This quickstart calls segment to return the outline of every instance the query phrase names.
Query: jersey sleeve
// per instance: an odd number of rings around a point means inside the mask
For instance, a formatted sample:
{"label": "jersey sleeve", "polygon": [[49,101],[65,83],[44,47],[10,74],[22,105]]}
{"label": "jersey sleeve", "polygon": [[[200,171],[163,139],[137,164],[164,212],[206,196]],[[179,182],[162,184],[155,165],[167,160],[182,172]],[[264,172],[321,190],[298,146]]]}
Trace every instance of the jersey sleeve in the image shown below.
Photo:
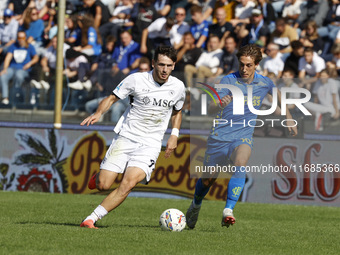
{"label": "jersey sleeve", "polygon": [[[232,95],[231,91],[227,88],[218,88],[220,89],[216,89],[217,94],[218,94],[221,99],[225,96],[228,95],[232,96]],[[229,76],[226,76],[221,79],[220,84],[234,85],[233,84],[235,83],[231,80],[234,79]],[[218,99],[217,95],[214,92],[214,95],[213,95],[215,99]]]}
{"label": "jersey sleeve", "polygon": [[267,77],[265,77],[266,82],[268,85],[268,92],[271,96],[272,94],[274,86],[275,87],[276,87],[272,80]]}
{"label": "jersey sleeve", "polygon": [[122,81],[120,83],[113,91],[113,94],[117,96],[118,98],[123,99],[124,99],[129,95],[133,94],[135,90],[136,82],[134,75],[130,75],[127,77]]}
{"label": "jersey sleeve", "polygon": [[182,109],[184,104],[186,95],[185,92],[184,85],[183,83],[183,88],[179,97],[179,99],[175,104],[173,108],[174,108],[174,110],[178,111]]}

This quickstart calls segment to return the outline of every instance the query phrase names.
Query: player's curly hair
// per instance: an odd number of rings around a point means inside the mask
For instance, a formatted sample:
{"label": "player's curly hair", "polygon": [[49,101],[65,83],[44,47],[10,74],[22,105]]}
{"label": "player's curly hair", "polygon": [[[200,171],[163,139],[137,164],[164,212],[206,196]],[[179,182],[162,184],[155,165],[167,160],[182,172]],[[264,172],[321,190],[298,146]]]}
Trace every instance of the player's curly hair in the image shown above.
{"label": "player's curly hair", "polygon": [[259,64],[262,59],[262,53],[260,47],[254,44],[248,44],[240,48],[240,49],[237,54],[237,58],[240,59],[241,56],[249,56],[253,58],[254,60],[255,65]]}
{"label": "player's curly hair", "polygon": [[158,55],[164,55],[168,57],[174,62],[178,61],[177,60],[177,50],[170,46],[160,46],[156,48],[153,59],[155,60],[153,61],[158,61]]}

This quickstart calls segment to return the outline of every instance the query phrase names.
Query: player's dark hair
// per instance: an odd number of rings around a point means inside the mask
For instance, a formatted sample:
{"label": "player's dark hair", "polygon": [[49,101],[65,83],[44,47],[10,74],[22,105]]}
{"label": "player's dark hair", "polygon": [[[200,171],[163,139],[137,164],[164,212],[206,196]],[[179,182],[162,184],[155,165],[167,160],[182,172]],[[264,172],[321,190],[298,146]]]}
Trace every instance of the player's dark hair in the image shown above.
{"label": "player's dark hair", "polygon": [[168,57],[174,62],[178,61],[177,60],[177,52],[173,47],[169,46],[160,46],[156,48],[154,55],[154,61],[158,61],[158,56],[160,55],[164,55]]}
{"label": "player's dark hair", "polygon": [[246,45],[241,48],[240,49],[237,54],[237,58],[240,59],[241,56],[248,56],[253,58],[254,60],[255,65],[259,64],[262,59],[262,53],[260,47],[259,47],[254,44],[250,44]]}

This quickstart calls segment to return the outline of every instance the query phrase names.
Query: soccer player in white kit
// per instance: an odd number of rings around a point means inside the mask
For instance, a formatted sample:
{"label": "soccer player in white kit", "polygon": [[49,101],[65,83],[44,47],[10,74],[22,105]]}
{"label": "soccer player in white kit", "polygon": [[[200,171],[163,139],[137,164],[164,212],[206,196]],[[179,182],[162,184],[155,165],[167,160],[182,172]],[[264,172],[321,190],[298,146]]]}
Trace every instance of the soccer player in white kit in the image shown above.
{"label": "soccer player in white kit", "polygon": [[149,72],[137,73],[132,74],[125,78],[114,90],[111,95],[102,100],[96,112],[84,120],[81,125],[90,125],[96,123],[105,112],[109,110],[112,104],[129,96],[131,103],[117,124],[114,130],[116,135],[100,166],[100,172],[92,177],[88,185],[90,189],[109,190],[119,173],[124,173],[123,178],[118,188],[111,192],[93,212],[81,223],[80,227],[97,228],[94,224],[108,213],[120,205],[125,199],[133,188],[140,182],[145,184],[149,181],[157,159],[161,150],[161,142],[168,125],[170,118],[173,129],[167,143],[165,153],[165,157],[170,157],[171,153],[177,146],[177,139],[182,118],[181,111],[184,103],[185,95],[185,88],[183,82],[170,75],[174,67],[177,60],[177,53],[174,48],[167,46],[161,46],[156,49],[152,62],[153,70]]}

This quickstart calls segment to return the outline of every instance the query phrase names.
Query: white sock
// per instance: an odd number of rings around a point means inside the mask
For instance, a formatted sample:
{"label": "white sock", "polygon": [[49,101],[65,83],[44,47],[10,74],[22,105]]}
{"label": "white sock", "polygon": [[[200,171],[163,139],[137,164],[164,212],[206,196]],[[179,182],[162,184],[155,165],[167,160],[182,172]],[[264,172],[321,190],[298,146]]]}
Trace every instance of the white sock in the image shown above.
{"label": "white sock", "polygon": [[94,223],[105,216],[105,215],[109,213],[108,212],[103,206],[99,205],[85,220],[86,222],[86,220],[91,219],[93,222]]}

